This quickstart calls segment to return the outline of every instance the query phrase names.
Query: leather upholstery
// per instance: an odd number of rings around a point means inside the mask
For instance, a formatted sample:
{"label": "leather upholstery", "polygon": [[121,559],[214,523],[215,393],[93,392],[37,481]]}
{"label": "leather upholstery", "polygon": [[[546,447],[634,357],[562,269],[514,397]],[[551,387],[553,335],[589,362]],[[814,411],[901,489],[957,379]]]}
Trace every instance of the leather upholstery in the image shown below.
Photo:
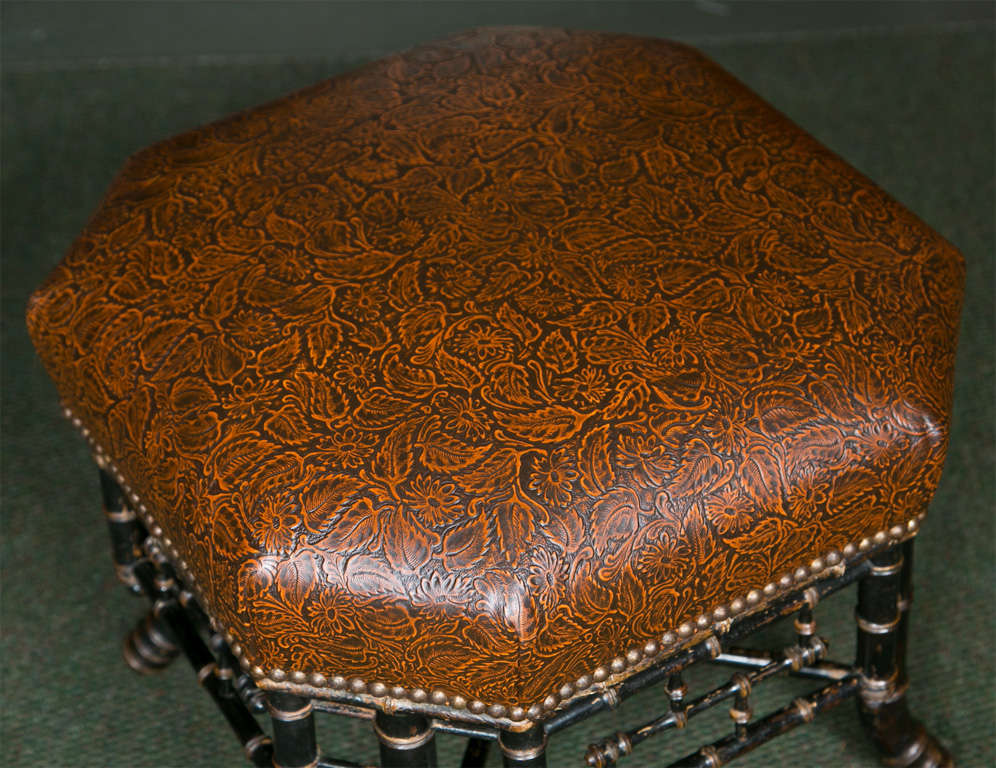
{"label": "leather upholstery", "polygon": [[61,395],[115,465],[213,616],[268,685],[360,679],[354,690],[438,690],[450,705],[476,699],[519,718],[565,684],[705,616],[845,545],[917,517],[934,490],[944,457],[962,274],[957,251],[874,185],[697,52],[662,40],[545,30],[481,30],[407,52],[154,146],[131,158],[66,258],[31,301],[28,326]]}

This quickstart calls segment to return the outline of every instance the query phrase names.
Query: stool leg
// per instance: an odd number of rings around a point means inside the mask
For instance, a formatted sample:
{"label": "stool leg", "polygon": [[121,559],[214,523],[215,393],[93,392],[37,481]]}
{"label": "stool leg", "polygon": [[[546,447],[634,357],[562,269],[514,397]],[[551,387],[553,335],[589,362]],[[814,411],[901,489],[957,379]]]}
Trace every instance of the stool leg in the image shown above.
{"label": "stool leg", "polygon": [[119,486],[109,473],[102,469],[99,471],[104,513],[107,521],[111,542],[112,555],[118,579],[138,595],[141,591],[132,570],[136,560],[142,536],[142,529],[137,517],[128,504],[124,494]]}
{"label": "stool leg", "polygon": [[181,653],[168,626],[150,610],[125,639],[122,650],[125,661],[130,668],[142,674],[149,674],[160,671],[168,666]]}
{"label": "stool leg", "polygon": [[374,721],[374,729],[379,741],[381,768],[435,768],[437,764],[434,734],[428,719],[421,715],[413,714],[389,714],[377,710]]}
{"label": "stool leg", "polygon": [[505,768],[546,768],[546,735],[542,725],[536,725],[526,731],[521,732],[503,731],[499,733],[498,743],[503,755],[503,764]]}
{"label": "stool leg", "polygon": [[271,692],[266,695],[273,728],[273,765],[277,768],[309,768],[318,764],[318,752],[311,700],[307,698],[288,694]]}
{"label": "stool leg", "polygon": [[950,754],[910,715],[906,701],[907,677],[905,666],[905,643],[912,590],[912,542],[894,547],[872,558],[872,570],[858,585],[857,628],[857,666],[862,673],[858,706],[861,719],[886,764],[906,768],[947,768],[954,765]]}
{"label": "stool leg", "polygon": [[477,738],[469,738],[466,745],[460,768],[484,768],[486,764],[488,754],[490,747],[490,741]]}

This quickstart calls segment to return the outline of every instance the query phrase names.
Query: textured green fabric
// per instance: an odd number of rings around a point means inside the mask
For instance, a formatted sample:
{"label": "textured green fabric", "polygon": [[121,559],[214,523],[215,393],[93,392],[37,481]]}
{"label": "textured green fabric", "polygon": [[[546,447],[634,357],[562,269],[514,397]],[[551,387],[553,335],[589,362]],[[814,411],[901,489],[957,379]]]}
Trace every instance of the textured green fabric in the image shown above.
{"label": "textured green fabric", "polygon": [[[2,98],[2,558],[0,739],[7,764],[71,766],[240,766],[241,750],[182,660],[157,677],[137,678],[120,660],[120,641],[145,608],[117,584],[110,564],[95,475],[83,443],[59,414],[56,395],[31,349],[22,319],[27,295],[61,257],[127,155],[150,142],[350,68],[360,60],[267,58],[263,60],[143,61],[111,66],[15,66],[4,71]],[[953,434],[945,475],[918,544],[916,600],[909,654],[912,708],[966,767],[994,765],[994,622],[993,247],[993,28],[969,24],[941,29],[707,42],[701,47],[779,108],[882,185],[963,250],[968,266],[967,294],[959,352]],[[741,765],[870,766],[878,764],[848,705],[744,758]],[[616,710],[551,740],[550,766],[580,765],[587,742],[649,719],[665,700],[662,691],[648,691]],[[658,766],[728,732],[729,720],[722,706],[683,731],[647,742],[623,766]],[[321,717],[318,734],[326,752],[373,761],[377,750],[368,723]],[[835,596],[816,614],[836,656],[845,659],[852,654],[851,593]],[[805,690],[796,681],[762,686],[753,705],[758,715]],[[441,767],[458,765],[459,738],[439,737]],[[693,696],[716,676],[707,670],[690,678]],[[642,31],[638,12],[626,20],[630,32]],[[786,631],[775,631],[775,644],[787,643]]]}

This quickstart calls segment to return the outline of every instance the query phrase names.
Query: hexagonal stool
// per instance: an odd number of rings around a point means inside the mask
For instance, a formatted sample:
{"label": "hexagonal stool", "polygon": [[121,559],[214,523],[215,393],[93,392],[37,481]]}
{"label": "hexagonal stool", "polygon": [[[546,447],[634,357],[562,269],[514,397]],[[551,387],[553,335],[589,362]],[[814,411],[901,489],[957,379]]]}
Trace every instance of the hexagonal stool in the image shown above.
{"label": "hexagonal stool", "polygon": [[[681,726],[710,705],[729,703],[735,731],[676,764],[715,767],[852,696],[883,755],[895,765],[940,766],[951,759],[906,711],[903,658],[910,600],[910,542],[938,480],[945,449],[963,266],[957,251],[866,179],[693,49],[663,41],[604,34],[502,29],[477,31],[401,54],[154,146],[130,159],[71,251],[30,302],[29,326],[40,355],[98,460],[120,578],[155,604],[125,645],[128,662],[140,671],[162,667],[183,649],[257,765],[351,765],[317,755],[312,710],[372,718],[384,765],[432,765],[435,730],[471,736],[465,766],[483,765],[489,740],[498,740],[506,766],[541,766],[547,736],[660,681],[669,704],[645,726],[592,745],[588,765],[610,766],[652,734]],[[856,663],[829,662],[811,613],[821,596],[858,581]],[[822,680],[823,687],[762,718],[751,716],[750,691],[778,671]],[[796,640],[776,654],[742,650],[737,640],[795,612]],[[680,672],[701,659],[739,667],[729,683],[689,698]],[[254,719],[266,705],[272,717],[272,743]]]}

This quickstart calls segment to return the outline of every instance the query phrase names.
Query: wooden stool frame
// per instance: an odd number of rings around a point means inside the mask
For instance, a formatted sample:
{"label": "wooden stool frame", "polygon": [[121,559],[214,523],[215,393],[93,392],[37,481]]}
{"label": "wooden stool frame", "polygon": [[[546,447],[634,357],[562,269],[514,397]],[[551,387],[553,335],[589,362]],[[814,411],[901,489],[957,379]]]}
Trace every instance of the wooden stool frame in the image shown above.
{"label": "wooden stool frame", "polygon": [[[649,737],[687,725],[689,718],[730,700],[734,732],[671,764],[670,768],[716,768],[854,697],[861,720],[886,765],[922,768],[953,766],[951,755],[909,714],[905,696],[908,684],[905,657],[912,592],[912,540],[878,543],[804,588],[773,600],[760,610],[730,620],[727,629],[669,655],[617,685],[577,698],[541,723],[520,731],[498,729],[430,705],[419,711],[384,712],[347,693],[334,701],[260,690],[180,580],[158,544],[129,507],[125,495],[108,473],[101,469],[101,486],[117,575],[134,593],[147,595],[153,606],[124,642],[125,661],[138,672],[160,671],[182,652],[194,668],[199,681],[227,719],[252,765],[285,768],[363,768],[357,762],[320,756],[314,727],[314,711],[370,720],[379,742],[381,768],[431,768],[436,765],[434,732],[445,732],[468,737],[461,768],[483,768],[492,741],[497,741],[506,768],[542,768],[549,736],[611,707],[648,686],[664,682],[670,703],[666,712],[635,729],[611,735],[589,747],[584,759],[590,768],[611,768]],[[850,665],[825,659],[826,645],[815,633],[813,609],[825,596],[858,582],[856,660]],[[824,686],[759,719],[753,719],[749,695],[758,684],[779,673],[823,682]],[[796,643],[775,653],[740,649],[738,641],[791,614],[795,614]],[[738,668],[727,683],[689,700],[681,672],[703,661]],[[273,736],[266,736],[256,717],[269,712]]]}

